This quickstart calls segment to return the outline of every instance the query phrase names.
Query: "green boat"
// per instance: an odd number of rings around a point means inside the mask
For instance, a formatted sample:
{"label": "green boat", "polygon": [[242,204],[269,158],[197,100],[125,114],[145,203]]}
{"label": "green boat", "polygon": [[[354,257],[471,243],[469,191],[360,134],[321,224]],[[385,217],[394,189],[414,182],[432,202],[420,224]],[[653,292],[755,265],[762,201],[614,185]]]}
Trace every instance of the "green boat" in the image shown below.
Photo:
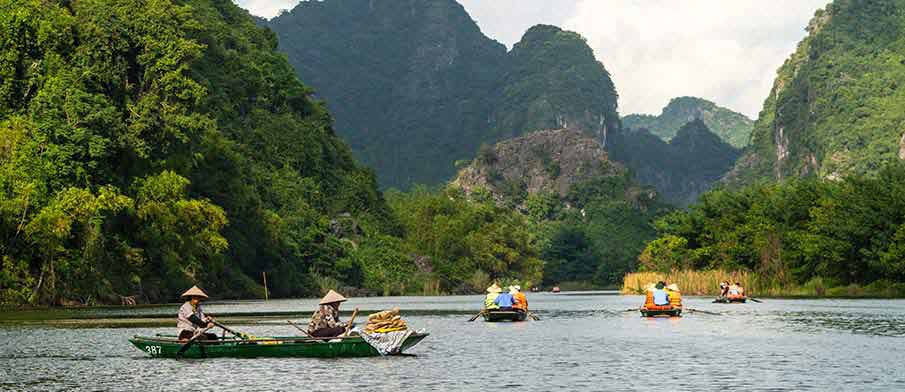
{"label": "green boat", "polygon": [[640,310],[642,317],[650,317],[648,318],[661,317],[665,318],[668,317],[681,317],[682,307],[670,307],[670,309],[647,309],[642,307]]}
{"label": "green boat", "polygon": [[[360,337],[353,336],[328,340],[302,337],[279,337],[250,340],[242,340],[231,338],[223,338],[215,340],[198,340],[178,357],[183,358],[256,358],[267,357],[338,358],[365,357],[381,356],[377,350]],[[153,337],[134,336],[130,341],[137,348],[155,358],[176,358],[178,352],[185,343],[174,338],[161,336]],[[403,343],[399,355],[416,345],[429,335],[428,333],[413,333]]]}
{"label": "green boat", "polygon": [[516,322],[525,321],[527,317],[527,312],[517,311],[511,311],[491,310],[483,312],[483,316],[486,322]]}

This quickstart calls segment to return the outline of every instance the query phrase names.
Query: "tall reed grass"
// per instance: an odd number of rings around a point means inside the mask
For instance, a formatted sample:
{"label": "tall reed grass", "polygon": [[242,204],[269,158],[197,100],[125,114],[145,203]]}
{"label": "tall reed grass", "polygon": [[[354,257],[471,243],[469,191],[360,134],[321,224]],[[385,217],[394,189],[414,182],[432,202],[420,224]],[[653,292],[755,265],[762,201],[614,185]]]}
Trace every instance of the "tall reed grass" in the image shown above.
{"label": "tall reed grass", "polygon": [[678,285],[681,292],[686,295],[719,295],[719,283],[723,281],[738,282],[750,293],[760,292],[758,284],[761,280],[754,276],[754,274],[746,271],[725,271],[719,270],[697,271],[687,270],[683,271],[673,271],[667,274],[655,272],[642,272],[630,273],[625,276],[621,293],[628,294],[644,294],[645,290],[648,285],[662,281],[670,284],[674,283]]}
{"label": "tall reed grass", "polygon": [[905,284],[887,281],[879,281],[863,286],[855,284],[843,285],[824,278],[816,277],[803,284],[782,284],[777,281],[752,272],[715,270],[697,271],[685,270],[687,271],[673,271],[667,274],[654,272],[640,272],[625,274],[621,292],[625,294],[643,294],[648,285],[661,281],[677,284],[681,292],[686,295],[707,296],[717,296],[719,292],[719,283],[723,281],[738,282],[745,288],[746,294],[752,297],[825,297],[848,298],[905,298]]}

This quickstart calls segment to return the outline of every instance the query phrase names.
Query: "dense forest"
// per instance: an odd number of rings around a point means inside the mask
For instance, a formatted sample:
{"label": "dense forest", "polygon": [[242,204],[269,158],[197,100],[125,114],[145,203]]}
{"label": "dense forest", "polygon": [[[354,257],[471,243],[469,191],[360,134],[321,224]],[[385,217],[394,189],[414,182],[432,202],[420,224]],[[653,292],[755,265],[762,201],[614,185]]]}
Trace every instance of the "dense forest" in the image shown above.
{"label": "dense forest", "polygon": [[331,220],[344,213],[353,216],[368,233],[395,233],[399,228],[377,188],[373,174],[355,162],[347,146],[333,133],[330,115],[299,80],[283,56],[276,52],[276,35],[256,26],[246,12],[227,0],[156,1],[102,0],[63,2],[4,0],[0,3],[0,27],[3,43],[0,49],[0,255],[3,265],[0,288],[3,303],[119,302],[119,296],[137,296],[144,301],[170,300],[196,281],[221,297],[255,295],[261,287],[256,283],[264,270],[271,273],[271,289],[277,296],[315,294],[317,278],[342,278],[349,269],[337,264],[351,249],[331,229]]}
{"label": "dense forest", "polygon": [[744,115],[722,107],[704,99],[693,97],[680,97],[672,99],[659,115],[644,115],[634,114],[625,116],[622,120],[624,128],[636,130],[645,129],[667,142],[676,136],[682,127],[695,120],[702,120],[708,128],[725,142],[736,148],[745,148],[749,143],[754,121]]}
{"label": "dense forest", "polygon": [[886,288],[894,282],[905,282],[905,164],[898,163],[880,170],[875,177],[855,176],[836,181],[817,179],[791,179],[782,183],[759,183],[736,190],[716,190],[702,196],[701,200],[686,211],[676,211],[658,220],[656,224],[660,237],[649,244],[640,257],[642,269],[654,271],[723,269],[755,271],[764,281],[761,285],[779,287],[819,283],[823,287],[873,284],[879,288]]}

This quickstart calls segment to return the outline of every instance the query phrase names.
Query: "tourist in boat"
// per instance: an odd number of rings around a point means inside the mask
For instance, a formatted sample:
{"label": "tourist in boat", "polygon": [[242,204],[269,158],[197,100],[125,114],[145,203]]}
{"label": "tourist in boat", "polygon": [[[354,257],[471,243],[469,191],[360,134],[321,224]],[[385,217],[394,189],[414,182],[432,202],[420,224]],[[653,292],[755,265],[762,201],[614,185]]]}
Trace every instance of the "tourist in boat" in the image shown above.
{"label": "tourist in boat", "polygon": [[662,280],[656,284],[655,289],[653,292],[653,302],[655,306],[670,306],[670,299],[669,294],[665,291],[666,284]]}
{"label": "tourist in boat", "polygon": [[496,303],[496,299],[503,290],[495,283],[486,289],[487,293],[485,298],[484,307],[485,310],[496,310],[500,308]]}
{"label": "tourist in boat", "polygon": [[333,290],[330,290],[319,303],[318,309],[314,312],[308,325],[308,335],[314,337],[336,337],[342,335],[345,331],[348,325],[339,321],[339,308],[341,303],[348,299]]}
{"label": "tourist in boat", "polygon": [[667,285],[666,290],[670,301],[670,305],[674,307],[681,307],[682,303],[681,294],[678,286],[674,283]]}
{"label": "tourist in boat", "polygon": [[507,311],[512,311],[514,303],[514,298],[510,290],[506,292],[502,292],[498,295],[494,301],[494,303],[498,306],[500,310]]}
{"label": "tourist in boat", "polygon": [[745,290],[743,286],[742,286],[740,282],[736,282],[735,285],[737,294],[737,298],[744,298],[745,296]]}
{"label": "tourist in boat", "polygon": [[521,292],[521,288],[517,285],[514,285],[509,288],[514,300],[513,309],[524,312],[528,312],[528,303],[525,294]]}
{"label": "tourist in boat", "polygon": [[726,298],[728,297],[729,287],[729,283],[728,281],[724,281],[720,283],[720,292],[719,297],[722,298]]}
{"label": "tourist in boat", "polygon": [[[212,318],[206,315],[203,311],[201,303],[210,297],[196,286],[194,286],[181,295],[182,298],[187,298],[187,301],[180,307],[177,318],[178,340],[188,340],[194,337],[197,333],[201,333],[206,329],[213,328]],[[204,332],[204,336],[199,339],[204,340],[217,340],[216,334]]]}

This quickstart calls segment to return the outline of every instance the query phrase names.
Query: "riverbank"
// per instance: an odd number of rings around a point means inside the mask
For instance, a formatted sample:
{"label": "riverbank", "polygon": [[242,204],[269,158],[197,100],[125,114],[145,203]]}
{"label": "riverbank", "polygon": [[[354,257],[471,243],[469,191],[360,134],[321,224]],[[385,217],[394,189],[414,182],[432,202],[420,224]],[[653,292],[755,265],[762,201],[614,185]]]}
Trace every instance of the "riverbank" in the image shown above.
{"label": "riverbank", "polygon": [[625,275],[621,292],[625,294],[643,294],[647,284],[663,281],[677,284],[684,295],[701,296],[717,296],[719,292],[719,283],[723,281],[738,282],[744,286],[749,296],[756,297],[805,298],[905,298],[905,284],[881,280],[865,285],[853,284],[841,285],[825,278],[815,278],[803,284],[794,284],[778,285],[775,281],[748,271],[707,270],[709,271],[674,271],[669,273],[645,272],[630,273]]}

